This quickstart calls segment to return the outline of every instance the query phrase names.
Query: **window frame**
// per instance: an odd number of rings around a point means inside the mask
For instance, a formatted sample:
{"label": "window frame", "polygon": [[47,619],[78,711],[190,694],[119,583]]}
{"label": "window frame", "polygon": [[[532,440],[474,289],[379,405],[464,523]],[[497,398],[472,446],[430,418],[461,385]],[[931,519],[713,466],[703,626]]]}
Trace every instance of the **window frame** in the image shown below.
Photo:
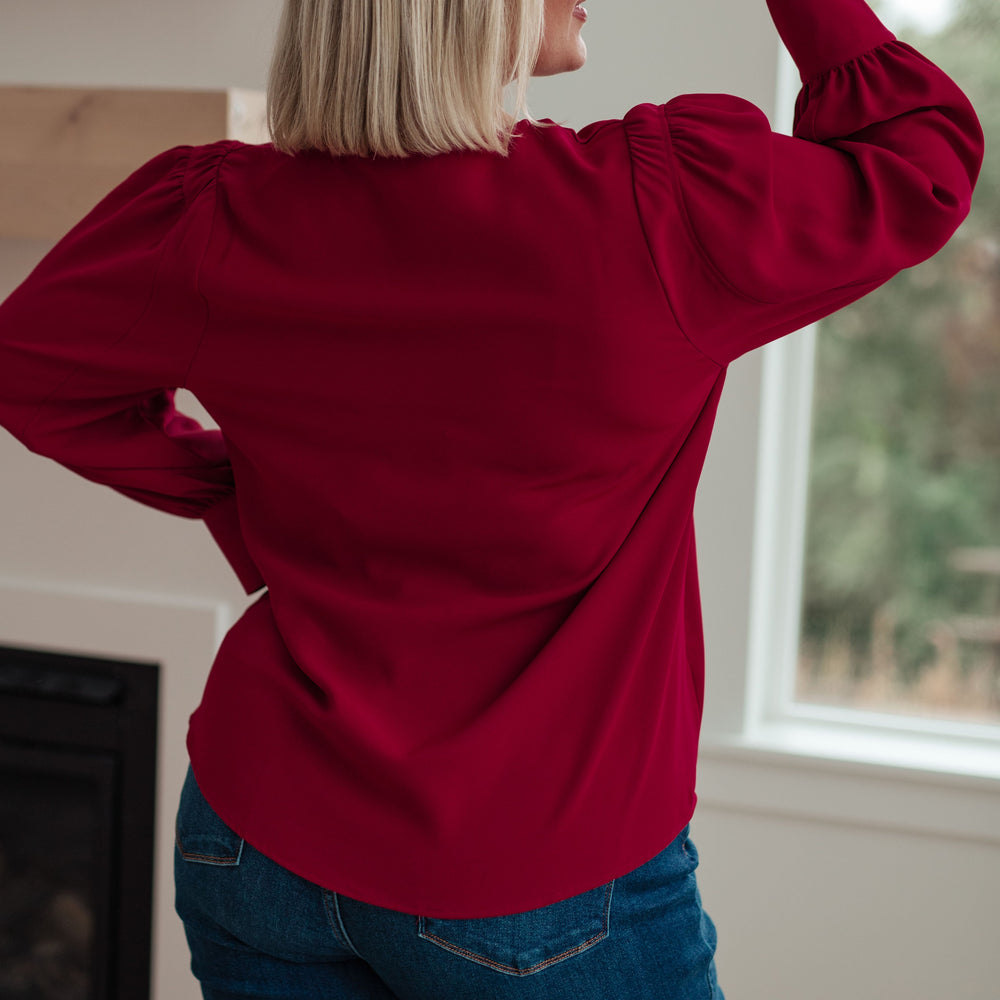
{"label": "window frame", "polygon": [[915,762],[938,760],[957,773],[993,773],[1000,780],[1000,725],[827,706],[795,700],[794,693],[798,658],[811,438],[811,423],[817,329],[815,325],[765,347],[762,371],[754,535],[752,549],[746,698],[744,703],[743,738],[751,742],[799,744],[820,748],[824,736],[854,758],[864,745],[875,759],[897,759],[908,748]]}
{"label": "window frame", "polygon": [[[817,325],[813,324],[762,349],[753,536],[751,551],[747,652],[741,724],[710,730],[709,743],[717,749],[733,748],[906,770],[914,774],[988,780],[1000,791],[1000,724],[975,723],[799,702],[794,699],[800,632]],[[782,48],[778,72],[775,129],[790,135],[795,97],[800,84],[795,64]]]}

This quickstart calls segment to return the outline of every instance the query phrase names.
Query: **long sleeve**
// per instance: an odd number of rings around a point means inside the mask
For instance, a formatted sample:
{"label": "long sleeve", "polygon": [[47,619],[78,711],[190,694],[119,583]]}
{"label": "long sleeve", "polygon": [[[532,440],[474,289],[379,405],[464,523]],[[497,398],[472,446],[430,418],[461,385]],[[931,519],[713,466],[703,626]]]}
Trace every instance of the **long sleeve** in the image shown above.
{"label": "long sleeve", "polygon": [[207,307],[198,287],[199,263],[211,231],[215,173],[225,148],[218,145],[202,147],[179,146],[155,156],[111,192],[52,249],[19,287],[0,306],[0,423],[31,450],[56,461],[89,480],[104,484],[142,503],[176,515],[204,520],[248,592],[262,585],[239,531],[232,470],[221,435],[176,412],[174,390],[183,386],[206,323]]}
{"label": "long sleeve", "polygon": [[[893,37],[862,0],[768,0],[773,19],[802,77],[792,137],[774,133],[763,113],[747,101],[725,95],[687,95],[661,106],[641,105],[627,115],[636,194],[649,246],[677,320],[692,344],[720,365],[840,308],[938,251],[967,215],[983,155],[983,134],[971,105],[952,80],[913,48]],[[678,229],[688,247],[679,253]]]}

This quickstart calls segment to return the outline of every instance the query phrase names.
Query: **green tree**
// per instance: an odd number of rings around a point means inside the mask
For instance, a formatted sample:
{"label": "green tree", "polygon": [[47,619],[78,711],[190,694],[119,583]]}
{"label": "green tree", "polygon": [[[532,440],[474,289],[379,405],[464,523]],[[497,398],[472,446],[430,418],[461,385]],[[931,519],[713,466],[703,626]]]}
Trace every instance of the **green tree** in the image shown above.
{"label": "green tree", "polygon": [[[1000,0],[962,0],[958,14],[942,32],[925,37],[904,36],[960,83],[979,112],[987,138],[987,159],[969,218],[949,244],[930,261],[900,274],[877,292],[822,322],[818,337],[802,630],[805,669],[816,671],[830,645],[849,650],[849,672],[857,679],[871,673],[879,625],[900,684],[913,686],[940,656],[940,630],[959,615],[1000,615],[1000,583],[996,577],[963,573],[952,564],[951,554],[960,547],[1000,547],[1000,162],[992,152],[1000,137]],[[990,655],[998,668],[996,646],[962,642],[957,655],[966,669]]]}

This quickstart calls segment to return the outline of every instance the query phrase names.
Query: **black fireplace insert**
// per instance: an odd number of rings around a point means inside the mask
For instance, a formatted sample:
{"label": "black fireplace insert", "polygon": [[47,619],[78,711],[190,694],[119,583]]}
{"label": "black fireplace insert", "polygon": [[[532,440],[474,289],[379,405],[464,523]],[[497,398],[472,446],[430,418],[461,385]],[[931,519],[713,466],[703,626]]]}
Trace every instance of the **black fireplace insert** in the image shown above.
{"label": "black fireplace insert", "polygon": [[4,1000],[148,1000],[150,987],[153,855],[155,813],[158,665],[0,645],[0,997]]}

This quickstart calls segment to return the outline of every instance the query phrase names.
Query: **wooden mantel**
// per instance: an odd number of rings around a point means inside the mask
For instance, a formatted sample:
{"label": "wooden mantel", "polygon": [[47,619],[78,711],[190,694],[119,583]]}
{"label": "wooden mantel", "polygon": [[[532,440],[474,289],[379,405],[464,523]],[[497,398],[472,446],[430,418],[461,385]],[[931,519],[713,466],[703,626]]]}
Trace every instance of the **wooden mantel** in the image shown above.
{"label": "wooden mantel", "polygon": [[198,145],[229,138],[251,143],[267,142],[264,93],[241,89],[209,90],[107,89],[25,86],[0,86],[0,239],[56,241],[129,174],[158,153],[180,144]]}

